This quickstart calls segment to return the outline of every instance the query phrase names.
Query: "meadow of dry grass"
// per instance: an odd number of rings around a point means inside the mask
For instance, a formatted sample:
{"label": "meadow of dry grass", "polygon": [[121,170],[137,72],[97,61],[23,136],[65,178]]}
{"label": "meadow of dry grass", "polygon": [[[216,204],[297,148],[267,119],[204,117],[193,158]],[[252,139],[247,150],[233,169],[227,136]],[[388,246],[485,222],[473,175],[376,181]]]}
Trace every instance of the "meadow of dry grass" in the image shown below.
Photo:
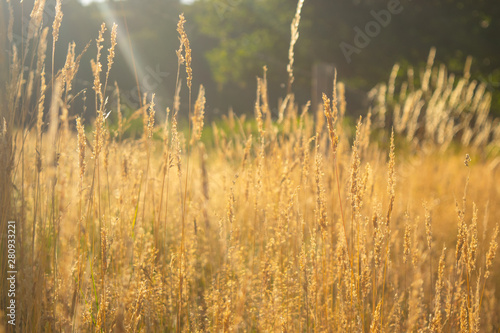
{"label": "meadow of dry grass", "polygon": [[[83,114],[71,108],[73,98],[85,98],[85,94],[71,90],[80,59],[70,46],[65,67],[59,71],[44,68],[48,29],[42,29],[34,8],[34,29],[23,50],[12,49],[0,137],[0,200],[2,237],[10,220],[16,221],[17,279],[15,328],[7,323],[7,237],[1,238],[0,332],[52,331],[65,332],[232,332],[492,332],[500,330],[499,264],[496,256],[500,211],[500,125],[488,116],[491,96],[465,73],[458,78],[433,64],[433,51],[419,75],[409,71],[405,80],[399,79],[397,65],[387,82],[372,90],[373,108],[349,127],[343,83],[338,82],[333,92],[325,92],[323,106],[317,111],[295,104],[293,92],[293,53],[303,0],[299,3],[292,30],[287,96],[277,106],[275,115],[267,94],[266,68],[257,82],[254,120],[230,114],[211,124],[204,124],[205,100],[203,87],[192,88],[191,51],[182,16],[177,27],[180,35],[178,89],[172,110],[156,110],[153,94],[130,118],[122,116],[119,89],[107,96],[108,77],[113,61],[117,29],[102,26],[97,39],[98,53],[93,63],[95,103],[92,123],[70,118],[68,113]],[[135,117],[144,120],[141,139],[124,135]],[[189,128],[178,128],[180,102],[190,106]],[[179,88],[189,90],[189,101],[180,101]],[[166,113],[166,121],[158,124],[156,114]],[[56,37],[62,12],[52,27]],[[50,109],[44,110],[44,99],[50,99]],[[30,71],[18,70],[30,65]]]}

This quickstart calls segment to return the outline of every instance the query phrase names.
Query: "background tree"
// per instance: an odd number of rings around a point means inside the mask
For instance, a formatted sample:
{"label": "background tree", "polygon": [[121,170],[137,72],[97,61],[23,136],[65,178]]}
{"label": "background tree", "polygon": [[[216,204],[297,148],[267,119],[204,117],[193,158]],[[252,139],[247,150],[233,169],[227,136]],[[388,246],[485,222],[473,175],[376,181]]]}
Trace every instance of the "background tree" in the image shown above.
{"label": "background tree", "polygon": [[[299,98],[309,99],[311,65],[318,62],[334,63],[342,80],[346,81],[352,91],[366,91],[382,80],[386,80],[393,64],[399,61],[403,70],[410,65],[424,64],[430,48],[436,46],[438,50],[437,61],[447,64],[449,69],[461,73],[467,56],[471,54],[474,58],[472,69],[473,78],[485,82],[494,94],[493,112],[500,115],[500,96],[497,91],[500,80],[500,43],[492,43],[500,33],[500,3],[489,1],[473,1],[445,0],[429,2],[400,1],[401,13],[391,17],[390,24],[382,29],[378,35],[370,39],[370,43],[348,62],[339,46],[342,42],[353,43],[356,26],[363,30],[366,24],[374,19],[372,11],[378,12],[387,8],[389,2],[385,0],[361,0],[345,1],[307,0],[303,10],[299,41],[296,47],[296,88]],[[247,101],[242,101],[240,95],[248,96],[249,84],[255,88],[254,77],[260,73],[262,65],[267,64],[271,73],[270,87],[275,97],[286,77],[285,72],[290,31],[290,24],[296,4],[290,1],[274,0],[262,1],[240,0],[199,0],[189,7],[189,12],[195,20],[200,35],[199,39],[209,38],[211,42],[206,44],[205,52],[208,65],[219,90],[232,91],[229,95],[238,95],[238,100],[248,105]],[[236,103],[237,99],[228,98],[225,103]]]}

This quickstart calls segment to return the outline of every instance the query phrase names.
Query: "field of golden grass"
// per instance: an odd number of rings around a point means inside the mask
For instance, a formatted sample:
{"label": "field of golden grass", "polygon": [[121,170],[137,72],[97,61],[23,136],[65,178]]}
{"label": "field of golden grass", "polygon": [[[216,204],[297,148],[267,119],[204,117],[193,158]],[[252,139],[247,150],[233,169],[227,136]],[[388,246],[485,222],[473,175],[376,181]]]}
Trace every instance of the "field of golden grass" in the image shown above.
{"label": "field of golden grass", "polygon": [[[343,83],[336,82],[334,92],[325,92],[323,105],[317,111],[295,103],[293,92],[293,53],[303,0],[299,3],[292,30],[289,64],[288,93],[273,110],[268,99],[266,69],[258,80],[254,119],[229,114],[208,126],[204,123],[205,100],[203,87],[192,97],[191,51],[182,16],[178,28],[180,36],[178,87],[174,104],[163,123],[157,123],[154,95],[144,100],[144,106],[127,118],[122,115],[118,86],[111,96],[106,95],[116,40],[115,26],[109,37],[103,24],[97,40],[98,53],[93,64],[96,103],[93,124],[67,116],[74,98],[83,96],[71,88],[80,59],[70,47],[65,67],[46,80],[45,57],[48,30],[38,26],[25,47],[37,46],[29,73],[18,69],[25,65],[27,51],[13,49],[0,136],[1,232],[5,236],[9,219],[16,222],[16,327],[8,324],[6,282],[8,237],[1,238],[0,331],[115,332],[492,332],[500,330],[499,264],[496,257],[500,215],[500,125],[488,116],[491,96],[465,73],[457,78],[433,64],[434,51],[415,86],[412,71],[401,86],[395,84],[399,69],[396,65],[387,83],[372,90],[373,108],[349,127]],[[143,118],[142,138],[135,138],[124,135],[134,118]],[[189,128],[178,128],[180,102],[189,104]],[[180,101],[180,88],[189,90],[189,101]],[[57,36],[62,12],[53,23],[53,36]],[[44,99],[50,99],[50,110],[44,110]],[[24,127],[29,115],[33,115],[34,123]],[[105,117],[112,109],[114,117]]]}

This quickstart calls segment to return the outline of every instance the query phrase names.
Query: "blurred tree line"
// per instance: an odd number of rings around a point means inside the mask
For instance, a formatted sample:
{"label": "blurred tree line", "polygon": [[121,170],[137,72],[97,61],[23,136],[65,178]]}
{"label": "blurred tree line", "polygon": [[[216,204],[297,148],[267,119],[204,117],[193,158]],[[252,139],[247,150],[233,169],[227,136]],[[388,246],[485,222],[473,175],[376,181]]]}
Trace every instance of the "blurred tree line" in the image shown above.
{"label": "blurred tree line", "polygon": [[[64,0],[63,5],[64,16],[55,55],[57,69],[64,65],[68,44],[75,40],[79,53],[90,40],[91,45],[81,62],[76,89],[87,88],[88,105],[93,105],[92,77],[89,62],[96,54],[95,40],[101,22],[107,22],[107,43],[113,21],[119,25],[119,36],[115,64],[111,72],[111,80],[119,83],[122,101],[134,109],[140,106],[140,94],[156,92],[158,108],[172,107],[177,67],[176,50],[179,46],[176,29],[179,14],[184,11],[187,19],[186,27],[193,51],[194,91],[196,95],[199,83],[205,85],[207,97],[207,117],[225,113],[232,106],[236,113],[252,113],[257,76],[261,76],[265,64],[268,68],[270,99],[274,107],[279,97],[285,96],[286,86],[290,25],[297,5],[295,0],[196,0],[189,5],[175,0],[138,0],[106,1],[85,6],[76,0]],[[305,0],[299,30],[300,36],[295,48],[295,76],[294,91],[299,102],[304,104],[311,96],[311,70],[314,63],[331,63],[336,66],[340,80],[346,82],[348,89],[348,103],[352,110],[365,108],[362,102],[364,94],[380,81],[386,81],[394,62],[400,63],[404,74],[406,67],[424,65],[431,46],[437,47],[437,61],[446,64],[451,71],[461,75],[467,55],[473,56],[472,78],[484,82],[493,94],[493,113],[500,117],[500,2],[487,0],[435,0],[431,1],[391,0]],[[18,1],[11,0],[15,19],[14,31],[20,32],[29,18],[33,0]],[[2,0],[2,16],[0,40],[6,46],[6,29],[9,15],[6,0]],[[384,17],[380,11],[387,11],[390,6],[397,6],[397,13]],[[44,17],[44,25],[51,26],[53,18],[49,9]],[[5,46],[0,61],[8,59],[12,50]],[[378,21],[379,29],[367,31],[367,24]],[[47,0],[47,8],[54,7],[56,0]],[[48,47],[47,69],[50,65],[51,51]],[[73,112],[82,112],[77,101]],[[364,39],[356,35],[360,30],[366,35]],[[108,95],[112,96],[114,86],[110,85]],[[375,19],[380,13],[382,21]],[[184,88],[182,99],[186,101]]]}

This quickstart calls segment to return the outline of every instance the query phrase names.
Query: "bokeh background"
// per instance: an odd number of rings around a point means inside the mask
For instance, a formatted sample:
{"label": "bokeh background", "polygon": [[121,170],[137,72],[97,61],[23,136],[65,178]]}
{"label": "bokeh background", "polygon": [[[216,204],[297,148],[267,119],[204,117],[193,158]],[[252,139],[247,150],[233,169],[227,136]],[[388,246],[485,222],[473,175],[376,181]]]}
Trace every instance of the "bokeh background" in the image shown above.
{"label": "bokeh background", "polygon": [[[256,75],[262,76],[263,66],[267,65],[271,107],[276,107],[279,98],[285,96],[291,19],[295,13],[296,2],[289,0],[131,0],[117,1],[65,0],[63,4],[64,17],[55,56],[56,68],[63,68],[68,44],[74,40],[78,53],[92,40],[88,51],[83,57],[75,88],[75,92],[91,86],[90,58],[95,54],[95,39],[101,23],[105,21],[110,28],[114,21],[119,25],[118,50],[110,80],[119,82],[123,102],[133,111],[140,106],[140,94],[155,92],[161,114],[172,103],[176,76],[177,60],[175,52],[179,44],[176,29],[179,14],[184,11],[187,21],[186,27],[193,51],[194,87],[201,83],[206,87],[208,119],[218,118],[232,108],[236,114],[253,113],[252,106],[255,99]],[[390,1],[386,0],[307,0],[304,5],[300,27],[300,37],[295,49],[295,92],[297,101],[302,105],[311,98],[314,65],[327,64],[336,68],[340,80],[346,83],[350,114],[365,114],[367,109],[366,93],[379,82],[386,81],[394,63],[399,62],[403,74],[411,65],[418,70],[425,62],[430,49],[437,47],[436,63],[445,64],[449,71],[461,74],[468,56],[474,57],[471,68],[472,78],[486,84],[493,97],[491,114],[500,116],[500,2],[483,0]],[[356,27],[364,31],[367,23],[374,21],[373,11],[380,12],[396,1],[400,13],[391,16],[389,23],[347,60],[341,46],[343,42],[355,47]],[[14,31],[27,31],[33,0],[11,1],[15,19]],[[6,28],[9,14],[6,3],[2,1],[0,40],[6,46]],[[55,0],[47,0],[43,23],[51,25]],[[0,61],[8,59],[9,48],[4,47]],[[72,112],[81,113],[80,101],[76,101]],[[23,36],[17,36],[17,43],[21,46]],[[51,49],[46,57],[51,60]]]}

